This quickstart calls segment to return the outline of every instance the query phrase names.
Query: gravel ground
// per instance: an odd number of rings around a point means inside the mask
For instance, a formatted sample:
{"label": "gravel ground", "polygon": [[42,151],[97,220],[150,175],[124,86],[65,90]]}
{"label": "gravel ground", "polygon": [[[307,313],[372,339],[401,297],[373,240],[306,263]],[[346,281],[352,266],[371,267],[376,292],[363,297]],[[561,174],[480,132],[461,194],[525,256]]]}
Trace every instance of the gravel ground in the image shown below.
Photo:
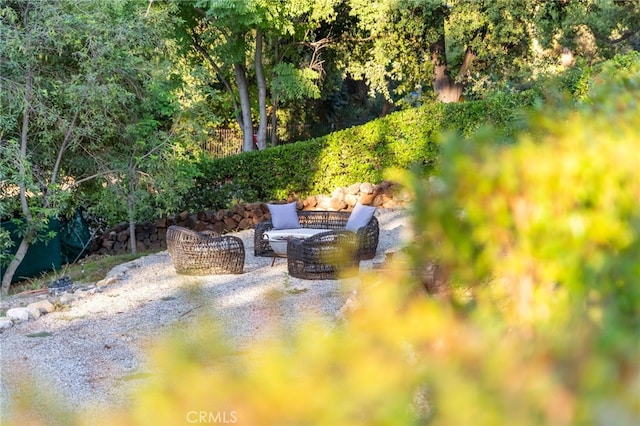
{"label": "gravel ground", "polygon": [[[293,329],[304,319],[314,315],[330,327],[335,324],[336,314],[357,287],[359,280],[305,280],[288,277],[286,259],[277,259],[272,267],[272,258],[253,257],[253,229],[234,233],[244,241],[246,255],[244,273],[240,275],[217,275],[194,277],[177,275],[166,251],[144,257],[114,268],[107,276],[121,276],[101,292],[73,302],[68,309],[47,314],[35,320],[15,325],[0,333],[0,424],[11,421],[11,398],[21,399],[20,386],[26,383],[34,383],[37,389],[53,390],[74,410],[99,414],[110,407],[126,404],[130,391],[150,373],[145,348],[174,327],[189,324],[205,313],[213,314],[222,326],[229,346],[240,349],[269,333],[269,323],[282,323],[286,329]],[[380,209],[377,213],[381,231],[376,258],[360,263],[361,271],[383,261],[385,251],[399,248],[408,225],[406,212],[399,209]],[[279,296],[275,305],[271,296],[275,291]],[[200,290],[195,298],[193,288]]]}

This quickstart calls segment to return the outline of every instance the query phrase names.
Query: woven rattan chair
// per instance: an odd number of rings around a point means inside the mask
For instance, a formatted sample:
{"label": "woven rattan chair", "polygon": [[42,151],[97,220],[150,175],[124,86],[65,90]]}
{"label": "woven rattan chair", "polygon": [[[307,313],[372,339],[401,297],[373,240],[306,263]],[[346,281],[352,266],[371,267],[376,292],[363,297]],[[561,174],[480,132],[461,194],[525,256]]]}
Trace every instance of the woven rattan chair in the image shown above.
{"label": "woven rattan chair", "polygon": [[170,226],[167,231],[166,239],[168,252],[177,273],[188,275],[233,274],[242,274],[245,258],[245,250],[241,238],[229,235],[220,236],[212,232],[196,232],[180,226]]}
{"label": "woven rattan chair", "polygon": [[358,250],[358,241],[357,234],[351,231],[341,230],[323,232],[304,239],[293,239],[288,242],[287,253],[288,273],[293,277],[312,280],[327,279],[336,279],[340,276],[345,277],[357,274],[359,265]]}
{"label": "woven rattan chair", "polygon": [[[337,230],[344,230],[351,212],[339,211],[298,211],[298,217],[301,228],[311,228]],[[374,215],[367,225],[361,228],[356,232],[358,244],[358,257],[362,260],[370,259],[375,256],[378,244],[379,236],[379,225],[377,220]],[[255,256],[273,257],[274,253],[269,243],[268,239],[264,239],[264,233],[274,228],[271,220],[266,220],[261,222],[256,225],[254,236],[254,252]]]}

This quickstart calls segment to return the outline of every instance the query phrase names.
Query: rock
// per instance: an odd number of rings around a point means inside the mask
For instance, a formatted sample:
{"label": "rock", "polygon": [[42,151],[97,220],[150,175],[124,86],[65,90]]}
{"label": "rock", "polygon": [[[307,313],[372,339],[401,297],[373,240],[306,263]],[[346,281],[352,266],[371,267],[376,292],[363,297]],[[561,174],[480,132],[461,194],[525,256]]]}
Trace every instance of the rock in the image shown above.
{"label": "rock", "polygon": [[70,304],[75,301],[79,299],[79,296],[77,296],[73,294],[64,294],[59,298],[59,302],[64,305]]}
{"label": "rock", "polygon": [[325,195],[318,195],[316,198],[317,202],[316,207],[319,210],[327,209],[330,207],[331,199],[329,196]]}
{"label": "rock", "polygon": [[5,329],[12,327],[13,323],[13,322],[10,318],[6,317],[0,317],[0,330]]}
{"label": "rock", "polygon": [[374,201],[375,197],[375,194],[371,193],[372,194],[364,194],[360,196],[360,198],[359,202],[364,205],[372,205]]}
{"label": "rock", "polygon": [[217,222],[213,225],[213,229],[211,229],[219,234],[222,234],[225,229],[224,222]]}
{"label": "rock", "polygon": [[245,206],[242,204],[236,204],[232,207],[232,211],[237,214],[241,216],[239,217],[244,217],[245,210]]}
{"label": "rock", "polygon": [[5,316],[1,316],[3,317],[0,317],[0,329],[4,329],[9,328],[13,325],[13,321],[9,317]]}
{"label": "rock", "polygon": [[373,184],[369,183],[362,183],[360,186],[360,192],[364,194],[370,194],[374,193],[374,188]]}
{"label": "rock", "polygon": [[315,196],[309,196],[305,199],[304,204],[304,205],[309,207],[312,208],[316,206],[317,204],[317,200]]}
{"label": "rock", "polygon": [[40,317],[41,315],[41,313],[39,309],[30,305],[28,305],[25,309],[27,310],[31,319],[36,319]]}
{"label": "rock", "polygon": [[357,195],[360,190],[360,188],[362,184],[360,183],[355,183],[346,188],[346,193],[352,195]]}
{"label": "rock", "polygon": [[208,228],[205,222],[199,221],[198,221],[192,229],[197,232],[201,232]]}
{"label": "rock", "polygon": [[351,208],[355,206],[358,200],[357,196],[353,194],[346,194],[344,200],[348,206],[349,207]]}
{"label": "rock", "polygon": [[114,245],[114,241],[105,239],[102,242],[102,248],[103,246],[106,250],[110,250],[112,249]]}
{"label": "rock", "polygon": [[233,230],[237,228],[238,226],[238,222],[231,218],[225,218],[224,222],[224,226],[226,230]]}
{"label": "rock", "polygon": [[332,209],[338,211],[343,209],[347,207],[347,203],[344,202],[346,201],[339,199],[331,199],[331,203],[330,205]]}
{"label": "rock", "polygon": [[346,194],[346,190],[344,188],[340,187],[338,187],[332,192],[331,197],[333,199],[339,200],[340,201],[344,201],[344,198]]}
{"label": "rock", "polygon": [[10,309],[6,312],[6,316],[13,321],[28,321],[30,317],[29,311],[25,308],[20,307],[16,308],[12,308]]}
{"label": "rock", "polygon": [[239,222],[238,227],[238,228],[242,230],[251,228],[253,223],[252,223],[251,219],[243,219]]}
{"label": "rock", "polygon": [[99,281],[96,283],[96,287],[104,287],[116,282],[121,278],[120,274],[116,274],[116,275],[109,276],[104,278],[103,280]]}

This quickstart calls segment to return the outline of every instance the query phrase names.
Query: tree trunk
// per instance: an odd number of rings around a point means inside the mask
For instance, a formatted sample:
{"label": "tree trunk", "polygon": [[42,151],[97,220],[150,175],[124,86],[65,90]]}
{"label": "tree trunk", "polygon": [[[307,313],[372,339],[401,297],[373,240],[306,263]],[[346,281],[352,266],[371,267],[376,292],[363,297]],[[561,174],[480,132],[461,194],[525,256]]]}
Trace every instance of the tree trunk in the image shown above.
{"label": "tree trunk", "polygon": [[[270,116],[271,120],[271,142],[272,146],[276,146],[278,144],[277,129],[277,113],[279,105],[278,96],[277,92],[273,91],[271,94],[271,112]],[[278,46],[279,40],[276,36],[274,46],[274,57],[278,59]]]}
{"label": "tree trunk", "polygon": [[33,227],[33,218],[31,214],[26,196],[26,185],[24,180],[26,177],[25,163],[27,160],[27,153],[28,131],[30,119],[31,105],[31,99],[33,87],[33,77],[31,70],[27,70],[24,97],[24,106],[20,142],[21,146],[20,153],[20,157],[18,162],[19,172],[21,178],[19,184],[19,193],[22,211],[26,222],[27,232],[23,237],[17,251],[13,257],[6,270],[2,279],[2,283],[0,289],[0,294],[4,296],[8,293],[14,274],[26,255],[31,242],[36,235],[36,231]]}
{"label": "tree trunk", "polygon": [[27,235],[25,235],[22,240],[13,258],[7,267],[4,273],[0,295],[5,296],[7,295],[14,275],[17,269],[26,255],[27,251],[30,246],[29,239]]}
{"label": "tree trunk", "polygon": [[236,83],[238,88],[242,113],[242,120],[241,127],[243,134],[243,152],[254,151],[253,126],[251,114],[251,108],[248,88],[248,84],[246,76],[246,70],[243,64],[238,63],[234,65],[234,69],[236,78]]}
{"label": "tree trunk", "polygon": [[[135,231],[135,227],[134,194],[135,186],[130,180],[129,187],[129,192],[127,198],[127,203],[129,223],[129,246],[131,254],[136,255],[137,253],[137,240]],[[133,179],[133,177],[130,178]]]}
{"label": "tree trunk", "polygon": [[277,131],[277,117],[278,103],[277,96],[272,96],[271,111],[271,123],[272,127],[271,134],[271,142],[272,146],[276,146],[278,144]]}
{"label": "tree trunk", "polygon": [[437,99],[445,103],[458,101],[462,93],[462,85],[454,81],[450,76],[446,57],[445,44],[444,25],[443,30],[436,42],[431,45],[431,49],[432,61],[434,66],[433,87],[434,91],[437,95]]}
{"label": "tree trunk", "polygon": [[259,122],[257,134],[257,148],[261,150],[266,148],[267,126],[268,121],[266,109],[266,84],[262,66],[263,34],[261,30],[257,30],[256,38],[255,65],[258,92],[259,114]]}

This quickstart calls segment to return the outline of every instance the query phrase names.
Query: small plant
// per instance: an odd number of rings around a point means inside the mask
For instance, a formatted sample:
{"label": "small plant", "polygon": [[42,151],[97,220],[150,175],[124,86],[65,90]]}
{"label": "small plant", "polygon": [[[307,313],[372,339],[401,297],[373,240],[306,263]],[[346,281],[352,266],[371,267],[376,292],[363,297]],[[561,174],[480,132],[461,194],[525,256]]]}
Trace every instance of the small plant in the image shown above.
{"label": "small plant", "polygon": [[52,271],[42,274],[36,278],[28,278],[21,282],[17,282],[10,287],[9,294],[14,295],[26,291],[44,289],[48,287],[50,283],[66,275],[72,281],[78,283],[93,283],[102,280],[112,268],[116,266],[149,254],[151,252],[146,252],[133,255],[128,253],[119,255],[105,255],[101,256],[93,255],[85,258],[81,261],[77,263],[65,265],[63,269],[58,271]]}
{"label": "small plant", "polygon": [[284,289],[284,293],[291,294],[296,294],[308,291],[308,288],[301,286],[292,286],[290,278],[290,276],[288,273],[284,273],[284,278],[283,283]]}
{"label": "small plant", "polygon": [[31,338],[48,337],[53,336],[53,333],[44,331],[43,332],[39,332],[27,334],[26,337]]}
{"label": "small plant", "polygon": [[57,299],[52,302],[52,303],[54,307],[54,311],[57,312],[65,311],[69,310],[69,305],[63,303],[58,299]]}

